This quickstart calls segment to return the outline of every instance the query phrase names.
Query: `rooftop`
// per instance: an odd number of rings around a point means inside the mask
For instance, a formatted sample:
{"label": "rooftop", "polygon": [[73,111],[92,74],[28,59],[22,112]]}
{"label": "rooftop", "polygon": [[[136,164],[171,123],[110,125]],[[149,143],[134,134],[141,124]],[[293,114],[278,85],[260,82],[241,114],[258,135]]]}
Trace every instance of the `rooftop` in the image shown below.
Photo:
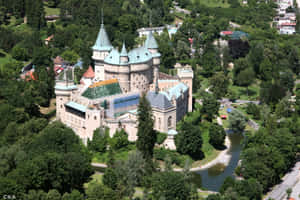
{"label": "rooftop", "polygon": [[168,100],[171,100],[174,95],[176,99],[181,96],[182,92],[186,92],[184,91],[188,90],[188,87],[184,84],[180,82],[180,83],[166,91],[160,92],[163,94],[167,97]]}
{"label": "rooftop", "polygon": [[83,75],[83,77],[86,78],[94,78],[95,76],[95,74],[93,69],[90,65],[88,69]]}
{"label": "rooftop", "polygon": [[112,80],[103,81],[95,83],[90,86],[83,92],[82,96],[83,96],[90,99],[96,99],[108,96],[110,96],[123,93],[117,80],[118,79],[110,79]]}
{"label": "rooftop", "polygon": [[165,110],[173,107],[173,106],[169,100],[168,100],[166,96],[161,93],[152,92],[148,92],[147,95],[147,99],[149,102],[151,106],[152,107]]}
{"label": "rooftop", "polygon": [[145,47],[149,49],[157,49],[158,47],[158,45],[152,33],[152,31],[150,31],[150,32],[147,36],[147,38],[145,42]]}
{"label": "rooftop", "polygon": [[81,112],[86,112],[87,107],[85,106],[72,101],[69,102],[65,105]]}
{"label": "rooftop", "polygon": [[109,51],[113,48],[108,37],[107,33],[105,29],[104,24],[101,24],[101,25],[97,38],[96,42],[92,48],[94,49],[92,50],[105,51]]}

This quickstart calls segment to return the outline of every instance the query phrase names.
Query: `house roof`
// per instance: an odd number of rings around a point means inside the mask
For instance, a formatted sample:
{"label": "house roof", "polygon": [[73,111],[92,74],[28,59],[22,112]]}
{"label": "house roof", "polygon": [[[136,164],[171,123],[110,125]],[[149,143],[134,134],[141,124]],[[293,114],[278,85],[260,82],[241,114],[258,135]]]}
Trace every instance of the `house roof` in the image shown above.
{"label": "house roof", "polygon": [[62,57],[58,56],[53,60],[54,64],[64,64],[65,62]]}
{"label": "house roof", "polygon": [[65,105],[81,112],[86,112],[87,107],[85,106],[72,101],[69,102]]}
{"label": "house roof", "polygon": [[90,86],[83,92],[82,96],[83,96],[90,99],[96,99],[108,96],[110,96],[123,93],[118,82],[116,79],[112,79],[110,80],[97,82]]}
{"label": "house roof", "polygon": [[152,33],[152,32],[151,30],[147,36],[147,38],[145,42],[145,47],[149,49],[157,49],[158,47],[158,45]]}
{"label": "house roof", "polygon": [[83,75],[84,78],[94,78],[95,76],[95,74],[93,69],[90,65],[89,67],[85,73]]}
{"label": "house roof", "polygon": [[150,91],[150,92],[147,93],[147,99],[149,102],[151,106],[152,107],[164,110],[168,109],[173,107],[173,106],[170,101],[166,98],[166,96],[160,93],[158,93]]}
{"label": "house roof", "polygon": [[161,72],[159,72],[159,80],[178,80],[178,77],[174,76]]}
{"label": "house roof", "polygon": [[45,39],[45,41],[49,41],[53,39],[54,35],[53,35],[49,36],[49,37]]}
{"label": "house roof", "polygon": [[171,88],[165,92],[166,91],[160,92],[163,94],[167,97],[168,100],[171,100],[173,96],[177,99],[178,98],[181,96],[182,92],[184,92],[188,90],[188,88],[185,84],[181,83],[180,83],[175,86]]}
{"label": "house roof", "polygon": [[105,29],[104,24],[101,24],[101,26],[98,34],[97,39],[93,47],[92,46],[93,50],[104,51],[109,51],[113,48],[108,37],[107,33]]}
{"label": "house roof", "polygon": [[125,50],[120,54],[117,49],[113,49],[110,53],[104,60],[105,63],[115,65],[125,65],[132,64],[143,63],[147,62],[152,59],[152,54],[144,47],[141,47],[131,50],[128,54],[127,53],[129,62],[121,62],[120,56],[121,58],[122,54],[125,55]]}

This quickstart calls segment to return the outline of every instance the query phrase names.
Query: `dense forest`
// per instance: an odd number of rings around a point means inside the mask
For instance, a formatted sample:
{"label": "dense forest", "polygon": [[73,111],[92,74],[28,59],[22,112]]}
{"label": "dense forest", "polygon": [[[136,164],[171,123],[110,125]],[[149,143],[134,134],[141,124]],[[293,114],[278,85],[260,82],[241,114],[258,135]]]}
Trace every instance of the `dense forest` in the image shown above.
{"label": "dense forest", "polygon": [[[236,174],[242,176],[242,180],[226,179],[218,194],[207,196],[208,200],[262,199],[262,195],[279,182],[285,173],[293,166],[300,151],[300,87],[299,83],[300,65],[300,35],[279,35],[276,29],[270,26],[275,14],[276,4],[272,1],[248,0],[247,6],[242,6],[238,0],[228,0],[228,7],[211,7],[194,0],[178,0],[178,5],[191,11],[190,16],[175,12],[172,0],[127,0],[12,0],[8,1],[0,0],[0,173],[0,199],[7,195],[14,195],[16,199],[39,200],[154,199],[205,199],[198,195],[196,186],[191,183],[192,175],[189,171],[189,161],[203,159],[205,153],[203,135],[207,133],[210,138],[208,143],[217,150],[222,150],[226,134],[224,128],[216,124],[216,118],[219,114],[220,104],[218,100],[226,98],[233,102],[238,99],[260,101],[259,105],[248,103],[245,108],[236,108],[244,114],[233,112],[230,116],[228,128],[244,135],[241,165],[237,167]],[[177,151],[172,151],[156,148],[156,144],[161,144],[166,136],[153,130],[153,123],[149,105],[143,96],[139,108],[139,140],[135,143],[129,142],[124,131],[118,132],[110,139],[106,129],[96,129],[93,140],[85,146],[72,130],[57,121],[53,122],[54,111],[47,113],[42,112],[42,108],[51,106],[51,101],[55,96],[54,91],[55,77],[52,60],[59,55],[71,63],[76,63],[79,58],[83,61],[84,68],[76,73],[79,78],[88,66],[93,64],[91,58],[92,50],[102,19],[113,45],[121,47],[123,40],[130,49],[140,44],[136,30],[142,27],[172,24],[179,19],[182,24],[175,35],[170,38],[166,30],[160,36],[156,35],[162,57],[161,70],[174,75],[174,63],[189,64],[195,72],[193,88],[194,98],[202,100],[202,105],[195,103],[194,110],[179,123],[175,140]],[[90,182],[94,171],[90,164],[95,155],[103,155],[108,166],[100,182]],[[29,64],[35,65],[34,79],[30,81],[19,79],[22,68]],[[235,39],[220,36],[220,31],[233,30],[246,32],[249,36]],[[245,130],[246,123],[250,118],[259,124],[259,130]],[[45,16],[50,15],[49,10],[58,12],[58,19],[54,22],[47,22]],[[172,170],[175,165],[184,168],[183,172],[179,173]],[[54,36],[49,45],[44,44],[44,39],[52,35]],[[125,159],[118,159],[125,152],[130,152]],[[219,44],[227,40],[228,45]],[[232,27],[232,23],[237,24],[237,28]],[[136,196],[140,192],[143,196]],[[192,46],[189,39],[193,40]]]}

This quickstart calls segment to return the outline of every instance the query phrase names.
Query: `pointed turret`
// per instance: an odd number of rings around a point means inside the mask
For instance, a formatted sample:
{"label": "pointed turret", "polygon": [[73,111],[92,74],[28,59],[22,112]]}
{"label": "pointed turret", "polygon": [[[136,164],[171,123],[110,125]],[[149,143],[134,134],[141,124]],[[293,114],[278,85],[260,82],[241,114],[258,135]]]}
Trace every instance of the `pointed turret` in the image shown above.
{"label": "pointed turret", "polygon": [[152,33],[152,32],[151,30],[147,36],[146,42],[145,43],[145,47],[148,49],[158,49],[158,45],[155,38],[154,37]]}
{"label": "pointed turret", "polygon": [[120,55],[123,56],[128,56],[127,50],[126,49],[125,42],[123,42],[122,50]]}
{"label": "pointed turret", "polygon": [[113,48],[111,44],[106,31],[103,23],[102,22],[97,38],[95,45],[93,46],[93,50],[104,51],[109,51]]}
{"label": "pointed turret", "polygon": [[128,63],[129,59],[128,58],[128,54],[126,49],[125,42],[123,42],[122,50],[120,55],[121,63]]}

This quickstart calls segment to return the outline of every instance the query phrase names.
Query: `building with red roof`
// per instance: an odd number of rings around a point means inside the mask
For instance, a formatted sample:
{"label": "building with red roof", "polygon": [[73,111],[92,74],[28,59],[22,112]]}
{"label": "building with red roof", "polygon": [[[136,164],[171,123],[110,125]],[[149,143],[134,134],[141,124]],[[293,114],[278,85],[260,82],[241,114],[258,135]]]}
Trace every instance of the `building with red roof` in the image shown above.
{"label": "building with red roof", "polygon": [[83,78],[89,79],[93,79],[95,76],[95,74],[93,69],[90,65],[88,69],[83,75]]}

